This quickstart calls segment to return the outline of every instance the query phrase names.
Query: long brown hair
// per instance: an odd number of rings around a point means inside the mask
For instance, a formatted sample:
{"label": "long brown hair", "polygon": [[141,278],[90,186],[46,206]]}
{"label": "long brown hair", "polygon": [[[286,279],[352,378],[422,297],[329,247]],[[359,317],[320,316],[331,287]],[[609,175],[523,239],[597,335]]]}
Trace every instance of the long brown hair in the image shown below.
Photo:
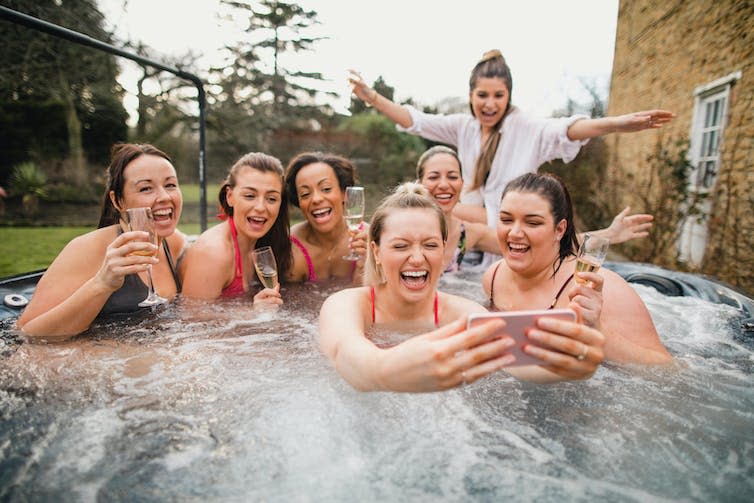
{"label": "long brown hair", "polygon": [[245,168],[250,168],[263,173],[273,173],[279,176],[281,185],[281,194],[280,209],[277,217],[270,230],[255,243],[255,248],[266,246],[271,246],[275,256],[278,267],[278,277],[283,281],[286,277],[292,263],[291,242],[290,243],[288,201],[285,194],[285,185],[283,177],[283,168],[281,162],[275,157],[260,152],[252,152],[244,155],[231,167],[227,176],[219,191],[218,198],[223,211],[228,218],[233,218],[233,207],[227,203],[227,190],[236,187],[238,173]]}
{"label": "long brown hair", "polygon": [[[476,162],[474,178],[471,182],[470,190],[474,190],[484,186],[488,177],[501,137],[500,131],[504,120],[512,110],[512,79],[510,70],[500,51],[495,49],[485,53],[480,61],[476,64],[471,73],[469,83],[470,95],[476,87],[479,79],[484,78],[501,78],[507,86],[509,95],[506,110],[498,123],[494,125],[492,133],[482,146],[482,150]],[[475,116],[472,104],[470,99],[471,114]]]}
{"label": "long brown hair", "polygon": [[118,223],[120,219],[120,213],[113,203],[110,197],[110,191],[114,193],[116,201],[122,201],[125,182],[124,170],[134,160],[143,155],[150,155],[162,157],[172,164],[172,161],[168,155],[150,144],[119,143],[112,146],[111,151],[111,160],[107,170],[107,180],[102,205],[98,228],[106,227]]}

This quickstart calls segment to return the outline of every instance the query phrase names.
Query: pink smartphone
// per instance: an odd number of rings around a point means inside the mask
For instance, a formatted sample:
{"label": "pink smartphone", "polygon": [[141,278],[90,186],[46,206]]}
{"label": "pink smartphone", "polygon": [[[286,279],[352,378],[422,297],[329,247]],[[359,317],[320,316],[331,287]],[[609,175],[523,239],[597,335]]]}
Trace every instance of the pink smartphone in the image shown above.
{"label": "pink smartphone", "polygon": [[550,310],[535,310],[479,313],[469,314],[467,329],[491,319],[501,318],[506,322],[506,326],[494,335],[496,336],[509,335],[517,342],[510,352],[516,357],[515,362],[508,366],[533,365],[542,365],[543,361],[524,352],[522,348],[527,344],[537,345],[525,335],[528,329],[534,327],[538,318],[543,317],[550,317],[576,322],[576,313],[570,309],[554,309]]}

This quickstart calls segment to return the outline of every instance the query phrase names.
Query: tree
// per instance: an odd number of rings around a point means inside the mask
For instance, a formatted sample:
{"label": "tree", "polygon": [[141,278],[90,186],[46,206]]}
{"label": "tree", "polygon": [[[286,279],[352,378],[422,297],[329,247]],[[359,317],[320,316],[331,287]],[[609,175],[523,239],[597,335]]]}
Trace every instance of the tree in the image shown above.
{"label": "tree", "polygon": [[[7,170],[10,166],[26,160],[39,161],[58,160],[51,164],[62,170],[67,165],[70,169],[66,177],[80,183],[89,180],[85,160],[106,161],[109,146],[113,141],[126,139],[126,114],[121,101],[123,91],[116,81],[117,66],[113,56],[3,20],[0,25],[0,108],[0,148],[4,153],[0,165]],[[7,7],[88,35],[103,41],[109,40],[103,28],[104,19],[93,0],[41,1],[4,0]],[[59,158],[67,158],[67,162],[60,162]]]}
{"label": "tree", "polygon": [[215,118],[210,125],[221,140],[244,151],[253,148],[267,151],[280,156],[275,150],[274,133],[282,128],[305,129],[317,128],[333,114],[329,105],[317,104],[315,99],[319,94],[336,95],[331,92],[324,93],[313,86],[324,79],[320,73],[289,70],[283,62],[283,55],[289,52],[309,51],[320,38],[302,34],[317,23],[315,11],[308,11],[295,4],[274,0],[251,2],[223,0],[223,4],[248,15],[247,37],[232,46],[227,46],[228,64],[211,70],[212,111]]}
{"label": "tree", "polygon": [[[388,85],[384,80],[382,76],[379,76],[372,85],[373,89],[382,96],[392,101],[394,98],[394,88]],[[349,109],[352,115],[354,115],[368,111],[370,108],[365,103],[352,94]]]}

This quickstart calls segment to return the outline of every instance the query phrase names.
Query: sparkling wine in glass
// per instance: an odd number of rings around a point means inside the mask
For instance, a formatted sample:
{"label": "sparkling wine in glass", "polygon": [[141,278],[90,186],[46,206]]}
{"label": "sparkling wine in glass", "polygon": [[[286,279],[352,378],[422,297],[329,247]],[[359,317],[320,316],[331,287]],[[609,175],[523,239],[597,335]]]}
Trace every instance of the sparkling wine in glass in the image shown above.
{"label": "sparkling wine in glass", "polygon": [[[155,225],[153,216],[150,208],[145,207],[139,208],[131,208],[126,210],[125,219],[130,231],[143,231],[149,233],[149,240],[152,244],[157,245],[157,237],[155,231]],[[156,293],[154,288],[152,274],[152,265],[149,264],[147,270],[149,292],[147,298],[138,304],[141,307],[149,307],[167,302],[167,300]],[[151,256],[156,255],[156,251],[139,250],[132,253],[132,255]]]}
{"label": "sparkling wine in glass", "polygon": [[[364,187],[358,186],[351,186],[346,187],[345,214],[346,222],[350,233],[353,235],[359,230],[365,213],[365,200]],[[361,257],[352,250],[348,255],[342,257],[343,259],[351,261],[358,261]]]}
{"label": "sparkling wine in glass", "polygon": [[[577,255],[576,272],[596,272],[601,266],[605,259],[609,245],[609,239],[586,233]],[[585,281],[576,276],[575,278],[577,282],[584,284]]]}
{"label": "sparkling wine in glass", "polygon": [[266,288],[275,289],[278,284],[278,274],[276,260],[273,252],[271,246],[264,246],[253,250],[252,255],[254,265],[258,277],[264,286]]}

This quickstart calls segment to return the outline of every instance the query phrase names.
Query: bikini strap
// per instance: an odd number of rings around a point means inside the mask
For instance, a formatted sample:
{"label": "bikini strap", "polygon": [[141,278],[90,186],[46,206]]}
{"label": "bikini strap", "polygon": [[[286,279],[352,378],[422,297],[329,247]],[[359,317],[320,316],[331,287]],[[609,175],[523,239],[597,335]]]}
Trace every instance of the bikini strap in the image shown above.
{"label": "bikini strap", "polygon": [[497,309],[493,299],[494,293],[494,282],[499,268],[503,261],[499,261],[493,272],[493,275],[491,280],[490,289],[490,294],[489,299],[490,309]]}
{"label": "bikini strap", "polygon": [[303,254],[308,270],[308,281],[312,282],[316,282],[318,278],[314,269],[313,262],[306,248],[300,240],[293,235],[289,236],[291,242],[297,246]]}
{"label": "bikini strap", "polygon": [[240,250],[238,243],[237,236],[237,232],[234,221],[231,216],[228,220],[231,232],[231,236],[233,241],[235,252],[235,277],[243,277],[243,271]]}
{"label": "bikini strap", "polygon": [[435,291],[434,302],[434,319],[435,327],[439,329],[439,304],[438,295],[437,291]]}
{"label": "bikini strap", "polygon": [[375,322],[375,291],[374,286],[370,287],[370,294],[371,310],[371,314],[372,324],[376,323]]}
{"label": "bikini strap", "polygon": [[182,289],[182,284],[178,274],[176,266],[170,250],[169,245],[167,239],[162,239],[163,247],[167,260],[168,265],[174,280],[177,289],[177,293],[181,293]]}
{"label": "bikini strap", "polygon": [[562,294],[566,287],[574,276],[572,273],[563,284],[560,289],[557,293],[552,303],[547,309],[553,309],[557,303],[560,296]]}

